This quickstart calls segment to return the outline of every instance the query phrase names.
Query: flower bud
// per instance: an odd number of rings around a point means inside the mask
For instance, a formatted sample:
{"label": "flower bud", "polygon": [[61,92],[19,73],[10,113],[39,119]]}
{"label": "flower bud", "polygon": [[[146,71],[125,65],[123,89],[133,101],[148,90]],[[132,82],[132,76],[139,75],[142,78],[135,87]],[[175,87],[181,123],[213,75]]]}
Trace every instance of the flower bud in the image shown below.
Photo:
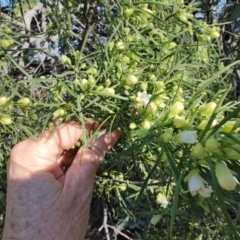
{"label": "flower bud", "polygon": [[218,29],[212,28],[214,29],[210,29],[207,34],[210,38],[215,39],[220,37],[220,35],[219,31],[216,30]]}
{"label": "flower bud", "polygon": [[173,123],[176,128],[183,128],[181,127],[185,126],[186,122],[185,118],[181,117],[177,115],[178,116],[175,116],[174,120],[173,118]]}
{"label": "flower bud", "polygon": [[202,106],[200,110],[200,114],[203,116],[210,116],[214,111],[217,105],[215,102],[210,102]]}
{"label": "flower bud", "polygon": [[216,139],[213,137],[212,137],[208,139],[205,144],[205,149],[206,147],[207,152],[212,153],[218,150],[219,148],[219,144],[217,140],[218,139]]}
{"label": "flower bud", "polygon": [[157,81],[155,84],[155,89],[158,90],[156,91],[161,90],[165,88],[165,85],[163,81]]}
{"label": "flower bud", "polygon": [[[171,49],[176,47],[178,45],[174,42],[170,42],[167,47],[169,48],[167,49]],[[179,88],[177,85],[176,88]]]}
{"label": "flower bud", "polygon": [[147,19],[153,18],[152,17],[152,11],[149,9],[144,9],[145,12],[142,13],[142,17],[143,16]]}
{"label": "flower bud", "polygon": [[148,87],[148,83],[146,82],[142,82],[140,87],[142,87],[140,88],[144,91],[146,91]]}
{"label": "flower bud", "polygon": [[148,77],[150,81],[155,81],[156,80],[156,76],[154,74],[150,74]]}
{"label": "flower bud", "polygon": [[88,87],[88,80],[86,79],[81,79],[79,84],[82,91],[86,91]]}
{"label": "flower bud", "polygon": [[117,186],[120,191],[126,191],[127,187],[127,184],[125,183],[121,183],[121,184]]}
{"label": "flower bud", "polygon": [[96,68],[92,67],[90,68],[86,71],[88,74],[95,75],[98,71]]}
{"label": "flower bud", "polygon": [[134,10],[132,8],[128,8],[124,10],[124,15],[128,18],[133,14]]}
{"label": "flower bud", "polygon": [[126,84],[129,86],[133,86],[134,85],[138,82],[138,78],[134,75],[131,75],[127,76],[126,80]]}
{"label": "flower bud", "polygon": [[67,65],[70,66],[72,65],[70,58],[69,59],[66,55],[62,55],[61,58],[62,62]]}
{"label": "flower bud", "polygon": [[142,123],[141,125],[142,127],[143,128],[147,130],[148,130],[153,126],[153,122],[151,120],[145,119]]}
{"label": "flower bud", "polygon": [[11,33],[12,35],[12,29],[9,27],[5,27],[3,30],[3,32],[10,35]]}
{"label": "flower bud", "polygon": [[224,149],[223,147],[224,155],[227,159],[231,159],[240,160],[240,153],[233,148],[232,147],[235,147],[237,149],[240,147],[238,146],[232,145],[234,146],[230,147],[226,147]]}
{"label": "flower bud", "polygon": [[84,69],[88,66],[86,65],[88,64],[84,63],[80,65],[80,69]]}
{"label": "flower bud", "polygon": [[115,92],[114,88],[107,88],[103,89],[103,92],[107,94],[114,95],[115,93]]}
{"label": "flower bud", "polygon": [[108,45],[109,51],[113,51],[112,50],[114,46],[114,42],[108,42]]}
{"label": "flower bud", "polygon": [[79,99],[82,100],[85,98],[85,95],[81,93],[80,95],[79,93]]}
{"label": "flower bud", "polygon": [[122,59],[122,63],[124,64],[128,64],[130,62],[130,58],[126,56],[125,55]]}
{"label": "flower bud", "polygon": [[162,99],[155,99],[154,102],[157,107],[157,108],[162,109],[163,109],[167,106],[166,105],[163,101]]}
{"label": "flower bud", "polygon": [[106,79],[105,84],[104,82],[105,87],[109,87],[111,84],[111,80],[110,79]]}
{"label": "flower bud", "polygon": [[162,138],[163,142],[168,143],[168,142],[173,140],[173,137],[172,133],[173,135],[173,130],[171,129],[166,129],[166,130],[161,136],[161,140]]}
{"label": "flower bud", "polygon": [[[201,121],[201,122],[197,127],[198,130],[204,130],[206,128],[208,121],[209,120],[205,120]],[[213,127],[217,124],[217,120],[213,120],[213,121],[210,127],[212,128]]]}
{"label": "flower bud", "polygon": [[170,106],[169,113],[169,117],[171,118],[177,115],[183,111],[184,110],[184,106],[182,102],[178,102],[174,103],[174,104]]}
{"label": "flower bud", "polygon": [[54,123],[53,122],[49,122],[48,124],[48,128],[50,128],[54,127]]}
{"label": "flower bud", "polygon": [[182,13],[181,13],[177,15],[177,18],[181,21],[187,23],[188,21],[186,14]]}
{"label": "flower bud", "polygon": [[217,162],[216,165],[215,172],[219,185],[224,189],[230,191],[235,189],[238,183],[237,179],[235,178],[229,169],[224,162]]}
{"label": "flower bud", "polygon": [[73,81],[75,85],[80,85],[80,80],[78,79],[76,79]]}
{"label": "flower bud", "polygon": [[12,39],[8,38],[9,39],[1,38],[0,41],[0,45],[3,49],[7,50],[10,46],[14,44],[14,41]]}
{"label": "flower bud", "polygon": [[208,41],[210,41],[211,37],[206,35],[201,34],[197,34],[197,38],[200,43],[204,43]]}
{"label": "flower bud", "polygon": [[7,117],[1,117],[0,119],[0,123],[3,125],[10,125],[12,122],[11,118]]}
{"label": "flower bud", "polygon": [[104,86],[102,85],[100,85],[96,87],[96,91],[100,91],[104,90]]}
{"label": "flower bud", "polygon": [[91,75],[88,80],[88,83],[91,88],[92,88],[96,85],[96,81],[95,80]]}
{"label": "flower bud", "polygon": [[146,3],[147,4],[143,3],[145,4],[139,4],[139,8],[143,9],[147,9],[148,8],[148,4]]}
{"label": "flower bud", "polygon": [[4,96],[0,97],[0,107],[4,106],[7,102],[8,100],[8,98]]}
{"label": "flower bud", "polygon": [[134,123],[130,123],[129,126],[130,130],[131,128],[132,130],[137,128],[137,125]]}
{"label": "flower bud", "polygon": [[226,122],[222,127],[221,125],[221,130],[224,132],[228,133],[232,131],[234,127],[235,123],[235,121],[230,121]]}
{"label": "flower bud", "polygon": [[61,117],[65,115],[67,113],[65,109],[61,108],[57,109],[53,114],[53,118],[56,118]]}
{"label": "flower bud", "polygon": [[150,102],[147,107],[146,112],[148,115],[152,115],[157,111],[157,107],[155,103],[154,102]]}
{"label": "flower bud", "polygon": [[117,42],[116,46],[117,50],[122,50],[126,49],[126,46],[124,42],[122,41],[118,41],[120,42]]}
{"label": "flower bud", "polygon": [[240,119],[237,119],[234,124],[233,129],[234,130],[238,130],[240,126]]}
{"label": "flower bud", "polygon": [[124,27],[124,29],[123,29],[126,35],[129,35],[131,29],[128,27]]}
{"label": "flower bud", "polygon": [[198,159],[205,157],[206,155],[205,149],[203,147],[201,143],[196,143],[196,145],[192,147],[192,156],[193,156]]}
{"label": "flower bud", "polygon": [[24,98],[22,98],[17,101],[17,103],[22,110],[24,110],[27,106],[28,104],[29,106],[30,100],[30,99],[26,97]]}

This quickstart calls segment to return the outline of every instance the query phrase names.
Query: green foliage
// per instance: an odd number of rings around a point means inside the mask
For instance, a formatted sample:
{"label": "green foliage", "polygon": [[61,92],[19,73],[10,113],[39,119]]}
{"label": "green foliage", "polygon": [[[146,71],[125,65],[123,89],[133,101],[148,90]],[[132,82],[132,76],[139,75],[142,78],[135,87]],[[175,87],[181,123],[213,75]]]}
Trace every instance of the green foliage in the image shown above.
{"label": "green foliage", "polygon": [[[88,118],[94,118],[110,130],[120,127],[122,131],[121,139],[112,151],[108,153],[96,176],[97,184],[93,201],[91,224],[93,228],[98,226],[102,219],[96,218],[104,206],[98,204],[100,197],[104,199],[111,213],[114,226],[120,231],[139,239],[185,239],[235,239],[239,238],[239,214],[238,203],[239,195],[238,186],[231,191],[219,185],[219,176],[214,166],[224,160],[227,170],[231,169],[238,173],[240,169],[239,134],[239,102],[232,99],[232,70],[237,62],[225,66],[219,56],[219,27],[205,23],[194,18],[192,12],[196,10],[196,5],[190,4],[186,6],[181,0],[161,1],[134,1],[115,1],[114,5],[105,1],[105,11],[100,19],[107,28],[101,31],[96,27],[93,9],[103,5],[86,7],[86,3],[81,4],[76,1],[64,1],[59,5],[46,1],[33,21],[31,18],[27,29],[21,29],[22,13],[28,19],[26,3],[20,1],[15,10],[21,12],[21,16],[16,16],[17,24],[2,19],[0,35],[13,40],[9,46],[0,42],[0,75],[0,134],[1,138],[0,169],[1,179],[6,179],[5,167],[12,146],[35,133],[60,124],[67,120],[77,121],[82,124]],[[1,193],[0,218],[4,216],[4,205],[6,182],[1,181]],[[74,27],[79,22],[86,26],[81,33],[74,33]],[[106,44],[100,41],[100,31],[109,35]],[[61,48],[61,58],[50,43],[58,44]],[[239,176],[227,171],[231,181],[235,181]],[[87,145],[91,139],[83,135],[82,142]],[[71,44],[71,40],[79,40],[80,44],[76,47]],[[35,47],[28,44],[29,40],[37,42]],[[41,59],[42,53],[48,54],[48,58]],[[47,20],[43,20],[43,11]],[[110,10],[115,9],[114,15]],[[12,29],[11,33],[6,28]]]}

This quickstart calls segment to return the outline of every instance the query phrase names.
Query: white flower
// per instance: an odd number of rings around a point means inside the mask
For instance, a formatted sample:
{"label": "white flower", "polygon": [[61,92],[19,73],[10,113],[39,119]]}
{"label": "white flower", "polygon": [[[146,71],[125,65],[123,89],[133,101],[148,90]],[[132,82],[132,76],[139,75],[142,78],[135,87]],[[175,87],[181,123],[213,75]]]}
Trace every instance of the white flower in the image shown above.
{"label": "white flower", "polygon": [[166,208],[168,206],[169,202],[166,197],[166,196],[160,193],[157,195],[157,196],[156,200],[157,204],[161,205],[162,208]]}
{"label": "white flower", "polygon": [[161,206],[162,208],[166,208],[167,207],[169,203],[167,199],[165,198],[162,203]]}
{"label": "white flower", "polygon": [[210,197],[213,191],[211,187],[206,188],[204,183],[205,183],[204,179],[202,178],[196,169],[193,169],[189,174],[184,180],[185,182],[188,181],[188,185],[189,191],[193,197],[194,196],[198,193],[203,197],[206,198]]}
{"label": "white flower", "polygon": [[142,91],[144,92],[138,92],[138,94],[136,100],[139,104],[146,106],[148,104],[151,97],[151,96],[149,93],[148,95],[146,91]]}
{"label": "white flower", "polygon": [[176,135],[175,136],[175,141],[182,143],[191,144],[193,144],[197,142],[197,131],[191,130],[187,130],[182,132],[181,132]]}

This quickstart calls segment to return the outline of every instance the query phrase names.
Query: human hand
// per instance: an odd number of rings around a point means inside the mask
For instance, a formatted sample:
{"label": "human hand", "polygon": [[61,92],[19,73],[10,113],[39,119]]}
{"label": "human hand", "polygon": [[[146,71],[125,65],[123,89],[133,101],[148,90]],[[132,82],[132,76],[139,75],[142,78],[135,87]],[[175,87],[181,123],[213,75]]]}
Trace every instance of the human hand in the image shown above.
{"label": "human hand", "polygon": [[[42,138],[35,139],[28,139],[18,144],[12,149],[8,166],[8,177],[7,206],[5,223],[3,235],[3,239],[36,240],[51,240],[49,239],[64,240],[68,239],[73,240],[84,239],[88,221],[91,200],[95,175],[99,164],[105,154],[117,141],[120,135],[120,130],[115,130],[111,134],[106,133],[95,140],[90,144],[90,148],[85,148],[81,147],[78,151],[74,159],[71,159],[68,154],[62,154],[63,151],[69,149],[78,141],[82,134],[82,129],[79,125],[69,122],[62,125],[51,137],[51,131],[46,131]],[[63,166],[70,165],[69,169],[64,174],[63,167]]]}

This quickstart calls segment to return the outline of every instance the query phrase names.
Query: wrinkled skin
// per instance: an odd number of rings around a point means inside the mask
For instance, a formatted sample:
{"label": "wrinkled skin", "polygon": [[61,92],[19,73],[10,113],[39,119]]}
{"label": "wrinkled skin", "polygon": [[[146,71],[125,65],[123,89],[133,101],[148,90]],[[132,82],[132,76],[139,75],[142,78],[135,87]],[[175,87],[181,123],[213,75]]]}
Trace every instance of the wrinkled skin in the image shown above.
{"label": "wrinkled skin", "polygon": [[[120,135],[120,130],[115,130],[111,134],[106,133],[95,140],[90,144],[90,148],[80,148],[76,155],[72,160],[67,154],[62,155],[63,150],[68,150],[75,144],[82,134],[82,130],[80,126],[71,122],[62,125],[52,137],[51,132],[46,132],[42,138],[28,139],[18,144],[12,149],[8,166],[8,181],[7,206],[5,224],[4,228],[3,239],[36,240],[50,239],[63,240],[69,239],[74,240],[84,239],[86,231],[95,175],[99,164],[105,154],[117,141]],[[66,173],[61,168],[65,165],[71,165]]]}

